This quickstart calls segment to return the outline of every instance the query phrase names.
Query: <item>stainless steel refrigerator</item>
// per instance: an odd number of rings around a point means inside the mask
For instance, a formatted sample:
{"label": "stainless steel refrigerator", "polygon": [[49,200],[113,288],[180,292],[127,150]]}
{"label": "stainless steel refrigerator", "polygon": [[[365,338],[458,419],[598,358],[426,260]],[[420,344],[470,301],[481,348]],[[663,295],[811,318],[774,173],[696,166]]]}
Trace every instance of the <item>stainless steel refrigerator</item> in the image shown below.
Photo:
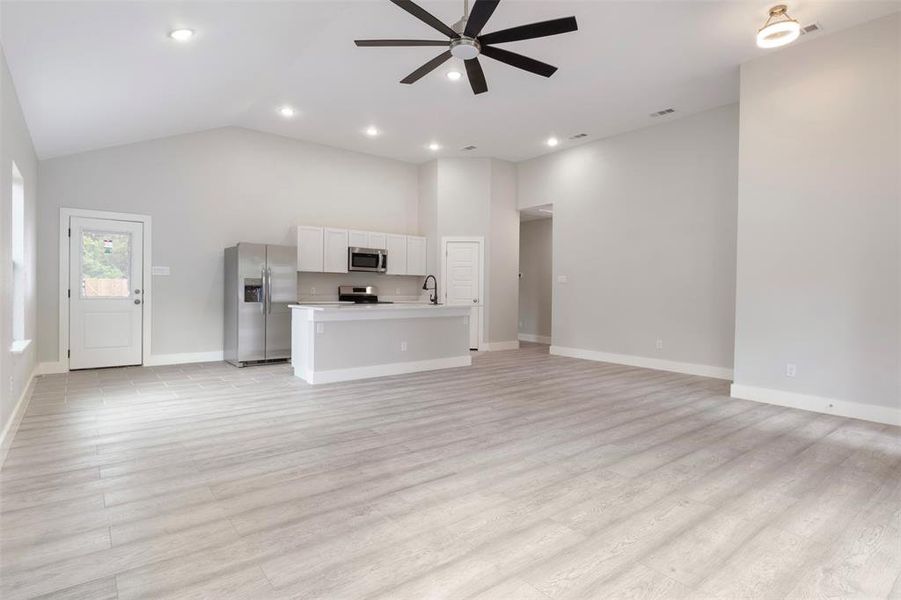
{"label": "stainless steel refrigerator", "polygon": [[291,318],[289,304],[296,302],[297,290],[296,248],[287,246],[241,243],[225,249],[225,288],[224,359],[238,367],[253,362],[287,359],[291,357]]}

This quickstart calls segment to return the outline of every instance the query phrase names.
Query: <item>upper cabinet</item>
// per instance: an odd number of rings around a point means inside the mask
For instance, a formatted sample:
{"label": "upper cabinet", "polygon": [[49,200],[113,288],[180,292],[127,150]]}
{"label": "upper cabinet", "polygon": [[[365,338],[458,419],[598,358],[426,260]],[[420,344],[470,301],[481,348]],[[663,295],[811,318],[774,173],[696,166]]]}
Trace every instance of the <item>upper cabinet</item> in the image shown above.
{"label": "upper cabinet", "polygon": [[414,275],[425,276],[427,267],[426,254],[426,238],[417,236],[406,236],[406,275]]}
{"label": "upper cabinet", "polygon": [[330,273],[346,273],[348,265],[348,241],[349,237],[348,230],[342,229],[324,228],[324,266],[323,271]]}
{"label": "upper cabinet", "polygon": [[354,230],[348,230],[348,243],[349,247],[355,247],[377,249],[386,249],[386,242],[387,234],[383,233]]}
{"label": "upper cabinet", "polygon": [[387,274],[423,276],[427,274],[426,251],[427,242],[425,237],[309,226],[297,226],[297,257],[298,271],[307,272],[347,273],[349,247],[357,247],[387,250]]}
{"label": "upper cabinet", "polygon": [[324,248],[324,230],[322,227],[300,226],[297,229],[297,270],[307,272],[322,272],[324,269],[324,256],[323,252]]}
{"label": "upper cabinet", "polygon": [[387,274],[406,275],[406,242],[407,236],[392,234],[387,234]]}

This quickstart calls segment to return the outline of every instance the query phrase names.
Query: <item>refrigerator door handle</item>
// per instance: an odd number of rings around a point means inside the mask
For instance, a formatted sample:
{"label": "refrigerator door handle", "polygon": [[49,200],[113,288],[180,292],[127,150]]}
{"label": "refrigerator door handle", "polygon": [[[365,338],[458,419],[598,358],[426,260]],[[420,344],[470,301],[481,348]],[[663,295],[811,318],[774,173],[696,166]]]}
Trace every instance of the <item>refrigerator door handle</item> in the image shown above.
{"label": "refrigerator door handle", "polygon": [[271,267],[267,267],[266,272],[266,300],[267,314],[272,314],[272,271]]}

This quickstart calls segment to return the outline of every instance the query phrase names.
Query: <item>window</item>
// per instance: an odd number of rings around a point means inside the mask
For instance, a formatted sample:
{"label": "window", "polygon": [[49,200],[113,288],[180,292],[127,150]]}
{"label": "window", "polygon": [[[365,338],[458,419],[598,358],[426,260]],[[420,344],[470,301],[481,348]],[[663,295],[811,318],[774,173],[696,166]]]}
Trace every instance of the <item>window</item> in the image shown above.
{"label": "window", "polygon": [[25,195],[24,180],[17,166],[13,162],[12,167],[11,221],[11,252],[13,276],[13,300],[12,305],[13,335],[14,349],[18,343],[25,341],[25,308],[26,288],[28,284],[28,276],[25,255]]}
{"label": "window", "polygon": [[131,233],[124,233],[83,230],[82,234],[81,247],[81,298],[128,298],[130,294]]}

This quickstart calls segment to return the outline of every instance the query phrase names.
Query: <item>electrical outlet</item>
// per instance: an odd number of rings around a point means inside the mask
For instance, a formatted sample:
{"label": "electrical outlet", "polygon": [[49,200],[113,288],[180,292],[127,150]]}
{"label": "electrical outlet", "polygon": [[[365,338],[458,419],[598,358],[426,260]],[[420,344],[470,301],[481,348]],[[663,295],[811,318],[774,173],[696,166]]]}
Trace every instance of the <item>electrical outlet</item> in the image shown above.
{"label": "electrical outlet", "polygon": [[395,290],[395,294],[397,295],[401,295],[402,291],[401,288],[396,288]]}
{"label": "electrical outlet", "polygon": [[310,290],[311,295],[315,295],[317,290],[316,289],[315,287],[311,287]]}
{"label": "electrical outlet", "polygon": [[656,349],[658,350],[662,350],[663,348],[663,340],[659,338],[656,341]]}
{"label": "electrical outlet", "polygon": [[787,363],[786,366],[786,376],[789,377],[794,377],[796,376],[797,368],[796,364],[792,363]]}
{"label": "electrical outlet", "polygon": [[400,349],[402,352],[406,352],[407,350],[407,343],[406,341],[402,341],[400,345]]}
{"label": "electrical outlet", "polygon": [[10,375],[9,380],[9,393],[12,394],[14,393],[14,377]]}
{"label": "electrical outlet", "polygon": [[324,333],[324,323],[320,322],[316,324],[316,334],[320,334]]}
{"label": "electrical outlet", "polygon": [[524,322],[520,320],[518,323],[519,328],[522,328],[524,326]]}
{"label": "electrical outlet", "polygon": [[569,283],[568,282],[568,277],[565,275],[558,275],[557,279],[558,283],[563,284]]}

